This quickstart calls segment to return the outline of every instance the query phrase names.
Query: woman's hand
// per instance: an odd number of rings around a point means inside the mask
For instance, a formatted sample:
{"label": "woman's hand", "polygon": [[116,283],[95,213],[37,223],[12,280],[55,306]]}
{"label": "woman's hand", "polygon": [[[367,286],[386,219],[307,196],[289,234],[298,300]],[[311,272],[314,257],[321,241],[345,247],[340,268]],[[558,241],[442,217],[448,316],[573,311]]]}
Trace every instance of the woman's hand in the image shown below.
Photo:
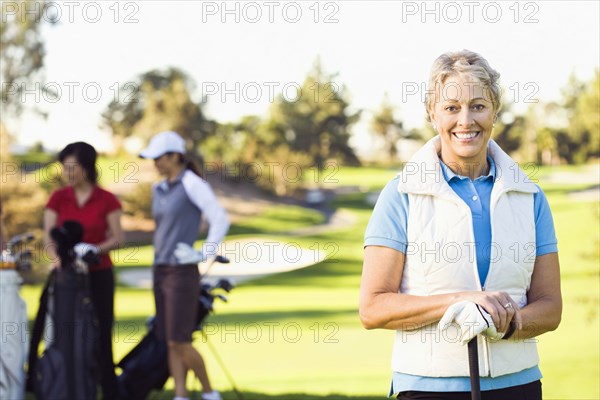
{"label": "woman's hand", "polygon": [[440,321],[438,325],[441,330],[445,329],[453,322],[459,326],[460,340],[464,346],[474,337],[481,334],[493,340],[499,340],[504,336],[505,332],[499,332],[494,324],[490,315],[478,304],[468,301],[461,301],[450,306]]}
{"label": "woman's hand", "polygon": [[461,300],[468,301],[478,304],[492,317],[494,324],[498,332],[508,332],[510,323],[514,318],[517,330],[522,328],[522,318],[519,306],[512,299],[508,293],[499,291],[495,292],[491,291],[476,291],[472,292],[465,292],[461,294]]}

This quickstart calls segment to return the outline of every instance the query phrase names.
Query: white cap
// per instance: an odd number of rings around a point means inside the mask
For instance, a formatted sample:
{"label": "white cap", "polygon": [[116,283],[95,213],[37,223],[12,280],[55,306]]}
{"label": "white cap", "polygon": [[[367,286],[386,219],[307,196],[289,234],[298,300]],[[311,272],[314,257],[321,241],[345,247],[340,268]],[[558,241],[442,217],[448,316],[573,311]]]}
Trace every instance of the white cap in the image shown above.
{"label": "white cap", "polygon": [[176,133],[172,131],[166,131],[157,134],[151,139],[146,149],[142,150],[139,156],[142,158],[151,159],[155,159],[167,153],[175,152],[176,153],[185,154],[185,141]]}

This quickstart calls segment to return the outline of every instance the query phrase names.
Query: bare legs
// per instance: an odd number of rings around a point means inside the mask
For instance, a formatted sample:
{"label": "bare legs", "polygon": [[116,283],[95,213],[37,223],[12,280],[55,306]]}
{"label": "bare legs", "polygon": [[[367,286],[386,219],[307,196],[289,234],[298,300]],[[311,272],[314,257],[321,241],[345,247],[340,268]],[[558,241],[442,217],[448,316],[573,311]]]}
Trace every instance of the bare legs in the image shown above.
{"label": "bare legs", "polygon": [[175,384],[175,396],[187,397],[186,381],[186,377],[188,369],[192,370],[200,381],[204,393],[212,392],[212,388],[209,381],[204,361],[202,357],[190,342],[182,342],[168,341],[168,356],[169,368]]}

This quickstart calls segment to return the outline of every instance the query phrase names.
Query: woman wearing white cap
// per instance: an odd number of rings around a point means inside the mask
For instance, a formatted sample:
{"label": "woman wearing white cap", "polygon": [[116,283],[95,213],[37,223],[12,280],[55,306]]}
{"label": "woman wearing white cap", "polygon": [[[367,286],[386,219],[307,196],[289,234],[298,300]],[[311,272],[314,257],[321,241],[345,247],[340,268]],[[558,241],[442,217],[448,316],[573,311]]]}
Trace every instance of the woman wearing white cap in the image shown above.
{"label": "woman wearing white cap", "polygon": [[[193,164],[185,160],[185,142],[176,132],[161,132],[152,138],[147,148],[140,153],[140,158],[153,159],[159,172],[166,179],[153,186],[152,212],[156,225],[153,243],[155,252],[153,272],[156,313],[155,325],[157,336],[167,341],[169,368],[175,384],[175,400],[187,400],[186,378],[188,369],[192,369],[202,384],[203,391],[201,399],[206,400],[221,400],[220,394],[211,387],[202,357],[192,345],[192,333],[194,329],[199,291],[199,275],[197,264],[215,255],[220,244],[229,228],[229,222],[226,212],[218,202],[208,183],[200,177]],[[208,236],[200,251],[195,251],[192,247],[198,235],[202,216],[205,216],[209,224]]]}

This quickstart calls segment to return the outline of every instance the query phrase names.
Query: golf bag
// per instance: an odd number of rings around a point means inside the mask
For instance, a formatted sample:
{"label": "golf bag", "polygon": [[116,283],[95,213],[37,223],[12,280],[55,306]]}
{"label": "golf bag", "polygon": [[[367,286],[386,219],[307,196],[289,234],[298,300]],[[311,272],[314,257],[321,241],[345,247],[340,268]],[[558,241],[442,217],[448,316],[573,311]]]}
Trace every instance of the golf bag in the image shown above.
{"label": "golf bag", "polygon": [[[167,343],[157,338],[155,332],[153,316],[148,322],[148,333],[117,365],[123,372],[117,377],[119,397],[120,400],[145,400],[152,390],[161,390],[169,376]],[[224,301],[228,301],[224,295],[212,293],[216,289],[222,289],[228,292],[234,287],[228,280],[222,279],[216,285],[202,284],[198,301],[198,311],[196,321],[196,330],[201,330],[203,321],[213,310],[214,299],[219,298]]]}
{"label": "golf bag", "polygon": [[[30,348],[28,378],[28,390],[33,389],[38,400],[96,400],[98,327],[90,295],[87,271],[87,265],[98,261],[97,256],[91,252],[82,258],[76,257],[73,247],[81,241],[83,231],[81,225],[73,221],[65,221],[62,227],[53,229],[50,234],[58,247],[58,254],[61,261],[61,268],[53,270],[43,291],[32,334]],[[44,332],[47,340],[45,350],[38,360],[38,346]]]}
{"label": "golf bag", "polygon": [[18,291],[23,280],[17,271],[29,270],[31,266],[30,261],[31,251],[24,249],[18,249],[33,239],[33,235],[25,234],[16,236],[10,239],[5,250],[2,251],[0,262],[0,325],[2,329],[2,343],[0,347],[0,400],[19,400],[24,398],[25,380],[25,372],[24,367],[27,356],[27,327],[28,321],[25,303]]}

